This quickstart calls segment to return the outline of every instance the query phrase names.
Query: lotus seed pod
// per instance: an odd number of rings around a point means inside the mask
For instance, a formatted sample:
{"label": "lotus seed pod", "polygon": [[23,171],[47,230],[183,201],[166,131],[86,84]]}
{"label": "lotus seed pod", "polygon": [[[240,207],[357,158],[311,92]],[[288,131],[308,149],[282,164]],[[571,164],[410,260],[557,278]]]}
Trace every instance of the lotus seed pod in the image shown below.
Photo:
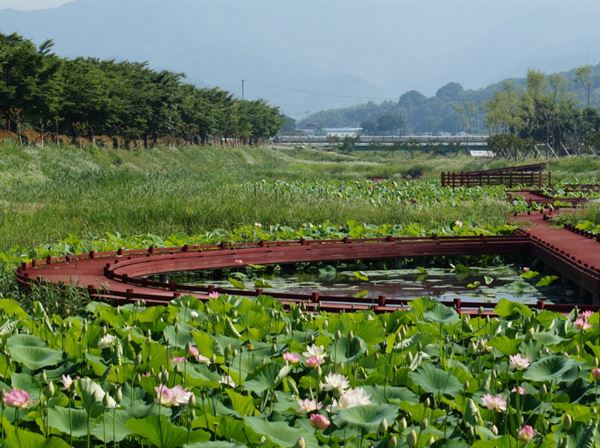
{"label": "lotus seed pod", "polygon": [[384,434],[387,432],[388,428],[388,423],[386,417],[385,419],[384,417],[379,426],[379,432],[380,434]]}
{"label": "lotus seed pod", "polygon": [[294,446],[296,448],[305,448],[306,446],[304,438],[302,436],[300,437],[299,437]]}
{"label": "lotus seed pod", "polygon": [[407,438],[407,442],[408,446],[413,447],[415,447],[417,443],[417,435],[415,431],[413,430],[408,434]]}
{"label": "lotus seed pod", "polygon": [[492,425],[491,430],[494,435],[498,435],[498,429],[496,425]]}
{"label": "lotus seed pod", "polygon": [[388,441],[387,446],[389,448],[396,448],[398,443],[396,436],[392,436]]}
{"label": "lotus seed pod", "polygon": [[429,423],[429,422],[427,418],[425,418],[421,421],[420,425],[420,428],[423,429],[427,428]]}
{"label": "lotus seed pod", "polygon": [[405,417],[402,417],[399,422],[400,431],[403,431],[407,429],[407,422]]}
{"label": "lotus seed pod", "polygon": [[563,428],[567,431],[569,431],[571,429],[573,421],[572,417],[568,414],[565,414],[563,418]]}

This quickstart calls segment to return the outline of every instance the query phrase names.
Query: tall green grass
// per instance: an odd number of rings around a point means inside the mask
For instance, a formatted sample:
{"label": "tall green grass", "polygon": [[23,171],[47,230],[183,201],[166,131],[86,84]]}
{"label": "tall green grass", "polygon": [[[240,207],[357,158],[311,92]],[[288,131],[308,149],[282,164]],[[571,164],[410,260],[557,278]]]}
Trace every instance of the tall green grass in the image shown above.
{"label": "tall green grass", "polygon": [[[111,232],[126,234],[151,233],[165,235],[177,233],[194,234],[215,228],[229,229],[251,223],[299,225],[303,223],[343,222],[351,219],[374,224],[415,222],[440,226],[459,219],[495,225],[505,222],[508,206],[499,200],[465,202],[459,205],[443,204],[430,208],[407,205],[380,205],[361,197],[340,199],[306,193],[298,196],[267,194],[263,191],[239,186],[263,180],[312,181],[332,179],[342,181],[380,177],[400,178],[406,175],[436,177],[441,170],[483,168],[500,162],[479,161],[463,156],[435,157],[425,154],[392,153],[388,151],[340,153],[315,149],[277,149],[262,147],[230,148],[198,147],[121,151],[103,148],[47,147],[21,147],[0,143],[0,250],[18,246],[31,246],[54,241],[71,234],[83,237]],[[555,168],[580,172],[584,166],[598,170],[600,162],[589,160],[584,164],[558,162]]]}

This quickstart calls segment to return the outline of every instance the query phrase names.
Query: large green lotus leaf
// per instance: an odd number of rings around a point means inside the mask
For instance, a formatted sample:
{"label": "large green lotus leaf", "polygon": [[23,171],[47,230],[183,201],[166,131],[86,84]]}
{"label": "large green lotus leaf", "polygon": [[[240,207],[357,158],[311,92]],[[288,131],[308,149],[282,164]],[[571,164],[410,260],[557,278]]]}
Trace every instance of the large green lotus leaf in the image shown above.
{"label": "large green lotus leaf", "polygon": [[[48,409],[48,424],[53,428],[67,435],[71,434],[75,437],[81,437],[87,435],[87,418],[88,416],[86,411],[82,409],[68,408],[53,406]],[[92,426],[96,423],[92,420],[91,425]]]}
{"label": "large green lotus leaf", "polygon": [[565,340],[561,337],[549,332],[539,332],[533,334],[533,339],[541,343],[546,346],[556,345]]}
{"label": "large green lotus leaf", "polygon": [[366,347],[364,342],[361,338],[354,336],[351,340],[346,336],[342,336],[329,346],[328,350],[330,354],[330,358],[336,362],[343,362],[352,360],[366,351]]}
{"label": "large green lotus leaf", "polygon": [[562,382],[574,380],[577,376],[577,368],[573,360],[561,355],[555,355],[553,356],[549,356],[532,363],[523,376],[526,380],[541,382],[551,381]]}
{"label": "large green lotus leaf", "polygon": [[186,428],[172,424],[166,416],[149,416],[142,419],[131,419],[127,421],[126,426],[135,434],[139,435],[158,448],[178,448],[189,442],[198,442],[210,440],[210,434],[204,431],[198,430],[192,432],[188,441],[188,432]]}
{"label": "large green lotus leaf", "polygon": [[44,341],[37,337],[30,335],[20,334],[9,337],[7,341],[7,347],[11,355],[12,359],[29,369],[36,370],[41,368],[58,364],[63,358],[63,352],[58,350],[51,349],[47,347]]}
{"label": "large green lotus leaf", "polygon": [[283,447],[293,447],[301,436],[305,439],[305,447],[314,448],[318,447],[318,443],[314,435],[301,429],[289,426],[288,422],[280,421],[271,422],[260,417],[245,417],[244,422],[253,432],[259,435],[263,435],[273,443],[278,446]]}
{"label": "large green lotus leaf", "polygon": [[244,388],[259,395],[263,392],[275,386],[279,371],[281,366],[274,363],[271,363],[260,367],[248,375],[248,376],[244,383]]}
{"label": "large green lotus leaf", "polygon": [[3,441],[3,447],[10,448],[70,448],[69,444],[60,438],[54,437],[48,439],[39,434],[10,426],[12,427],[5,429],[6,433],[6,437]]}
{"label": "large green lotus leaf", "polygon": [[257,411],[255,407],[253,398],[248,395],[243,395],[231,389],[227,389],[226,393],[230,400],[232,409],[242,416],[250,416],[255,415]]}
{"label": "large green lotus leaf", "polygon": [[380,321],[376,320],[363,320],[356,325],[355,330],[355,334],[367,343],[367,344],[372,345],[378,344],[385,339],[385,331]]}
{"label": "large green lotus leaf", "polygon": [[336,426],[340,428],[346,428],[357,429],[364,433],[372,433],[377,432],[384,418],[389,423],[395,421],[399,409],[395,406],[385,404],[381,405],[374,405],[356,406],[338,411],[333,420]]}
{"label": "large green lotus leaf", "polygon": [[113,414],[113,410],[107,410],[98,420],[91,433],[100,440],[104,442],[120,442],[132,433],[132,430],[127,427],[126,423],[131,417],[130,412],[123,410],[116,410]]}
{"label": "large green lotus leaf", "polygon": [[530,317],[533,315],[533,311],[530,308],[523,304],[515,302],[505,299],[500,299],[500,300],[494,309],[494,312],[498,315],[505,318],[519,316],[526,317]]}
{"label": "large green lotus leaf", "polygon": [[163,331],[163,335],[166,341],[170,346],[174,347],[185,348],[187,344],[192,342],[193,338],[191,332],[192,328],[186,324],[180,322],[178,323],[179,329],[177,332],[174,326],[171,325],[166,327]]}
{"label": "large green lotus leaf", "polygon": [[454,396],[461,390],[462,386],[456,377],[451,373],[435,367],[430,364],[424,364],[415,372],[413,372],[409,375],[411,380],[422,388],[425,392],[440,395],[445,395]]}
{"label": "large green lotus leaf", "polygon": [[[260,442],[260,436],[251,431],[247,430],[245,422],[236,418],[228,416],[222,416],[217,419],[218,425],[216,425],[216,431],[219,438],[229,440],[236,441],[244,445],[257,446]],[[199,417],[199,421],[205,420],[203,418]]]}
{"label": "large green lotus leaf", "polygon": [[191,444],[187,444],[182,448],[244,448],[248,445],[244,445],[223,441],[212,441],[210,442],[199,442]]}
{"label": "large green lotus leaf", "polygon": [[425,320],[439,324],[446,325],[451,325],[459,320],[459,315],[454,309],[450,308],[438,303],[434,308],[429,310],[425,312],[423,316]]}
{"label": "large green lotus leaf", "polygon": [[195,365],[188,363],[186,370],[186,379],[189,384],[195,387],[210,387],[214,388],[218,387],[219,381],[221,377],[219,374],[212,371],[205,365]]}
{"label": "large green lotus leaf", "polygon": [[500,335],[502,336],[497,336],[491,339],[487,344],[496,349],[501,353],[506,356],[513,355],[517,353],[522,340],[514,338],[510,338],[504,335]]}
{"label": "large green lotus leaf", "polygon": [[374,386],[365,386],[361,387],[371,396],[372,401],[380,403],[398,403],[404,401],[414,403],[418,403],[419,400],[417,395],[409,389],[405,387],[388,386],[384,387],[383,385],[376,385]]}

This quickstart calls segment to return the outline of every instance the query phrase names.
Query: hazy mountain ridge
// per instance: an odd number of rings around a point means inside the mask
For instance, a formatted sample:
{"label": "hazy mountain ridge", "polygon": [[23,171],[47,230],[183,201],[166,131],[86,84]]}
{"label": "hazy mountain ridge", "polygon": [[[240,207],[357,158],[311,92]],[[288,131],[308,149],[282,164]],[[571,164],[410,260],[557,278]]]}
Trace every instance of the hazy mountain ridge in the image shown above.
{"label": "hazy mountain ridge", "polygon": [[491,2],[456,4],[437,2],[434,9],[428,2],[346,2],[341,6],[339,2],[207,1],[164,0],[160,2],[76,0],[55,9],[28,11],[0,10],[0,28],[4,33],[17,32],[38,42],[51,38],[55,39],[57,53],[66,56],[93,56],[137,61],[148,60],[153,68],[185,72],[190,80],[203,86],[217,86],[241,95],[241,79],[246,79],[246,98],[262,97],[296,117],[305,117],[307,111],[347,106],[369,99],[397,98],[398,92],[416,89],[430,95],[448,79],[459,79],[463,85],[472,88],[488,84],[494,80],[521,74],[530,65],[549,72],[585,64],[590,43],[594,62],[600,56],[592,6],[580,4],[566,5],[555,4],[542,8],[535,4]]}
{"label": "hazy mountain ridge", "polygon": [[[503,85],[506,81],[510,81],[520,88],[524,87],[526,83],[526,78],[511,78],[490,85],[481,89],[464,89],[459,83],[451,82],[441,87],[434,96],[428,97],[417,91],[413,90],[402,94],[397,102],[390,101],[379,103],[370,102],[345,108],[332,109],[316,112],[300,122],[298,126],[335,127],[359,127],[364,120],[375,120],[384,114],[395,113],[400,115],[404,123],[402,131],[406,133],[434,133],[445,132],[454,133],[464,131],[460,117],[456,110],[457,105],[472,102],[476,107],[476,117],[473,132],[485,132],[485,104]],[[594,83],[592,93],[592,105],[600,107],[600,63],[593,68]],[[575,69],[560,73],[569,81],[569,90],[577,94],[582,102],[584,99],[584,92],[582,87],[575,82]]]}

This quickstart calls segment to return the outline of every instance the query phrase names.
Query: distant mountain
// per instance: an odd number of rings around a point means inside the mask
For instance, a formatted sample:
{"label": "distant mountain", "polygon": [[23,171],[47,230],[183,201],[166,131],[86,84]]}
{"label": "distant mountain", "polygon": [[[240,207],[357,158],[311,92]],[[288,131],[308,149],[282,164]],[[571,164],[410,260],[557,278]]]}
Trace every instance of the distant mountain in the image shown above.
{"label": "distant mountain", "polygon": [[[376,122],[379,117],[389,114],[394,114],[400,116],[403,122],[402,132],[407,134],[440,133],[444,132],[453,133],[464,131],[462,122],[456,108],[467,103],[473,103],[475,107],[475,120],[472,132],[478,133],[485,132],[485,104],[502,86],[506,80],[477,90],[465,90],[459,83],[451,82],[439,88],[434,96],[428,97],[417,91],[409,91],[400,96],[398,102],[388,101],[379,103],[371,102],[344,108],[330,109],[314,113],[298,123],[298,127],[359,127],[364,121],[371,121]],[[569,90],[573,92],[579,97],[580,101],[584,101],[584,89],[575,82],[575,69],[561,73],[569,82]],[[592,104],[596,107],[600,107],[600,63],[593,70],[594,83],[592,93]],[[514,78],[509,80],[514,82],[517,87],[523,88],[526,84],[526,78]]]}
{"label": "distant mountain", "polygon": [[463,85],[472,88],[522,73],[530,66],[550,72],[584,64],[590,56],[594,62],[600,58],[600,44],[597,38],[597,7],[591,2],[547,2],[541,7],[539,2],[502,2],[494,1],[466,2],[419,2],[227,0],[105,0],[75,0],[54,9],[26,11],[0,10],[0,30],[4,33],[17,32],[39,43],[48,38],[55,39],[57,54],[70,57],[81,56],[149,61],[153,68],[185,72],[189,80],[201,86],[217,86],[241,95],[241,80],[245,78],[245,96],[250,99],[265,98],[296,118],[305,118],[308,111],[347,106],[368,100],[395,99],[399,92],[416,89],[430,96],[446,80],[459,79]]}

